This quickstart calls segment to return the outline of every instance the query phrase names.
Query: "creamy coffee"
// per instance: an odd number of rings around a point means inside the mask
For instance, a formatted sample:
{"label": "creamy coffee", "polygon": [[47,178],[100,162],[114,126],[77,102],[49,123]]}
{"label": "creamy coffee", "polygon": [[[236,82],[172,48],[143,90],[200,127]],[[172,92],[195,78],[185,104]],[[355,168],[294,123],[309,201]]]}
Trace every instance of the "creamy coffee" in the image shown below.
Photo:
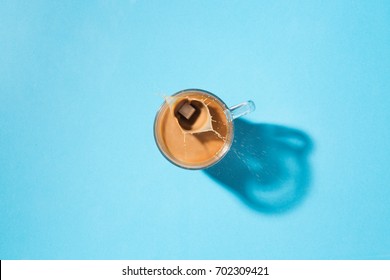
{"label": "creamy coffee", "polygon": [[186,90],[167,98],[156,118],[154,130],[156,141],[160,149],[165,156],[174,163],[182,167],[195,169],[207,167],[220,159],[227,151],[231,144],[233,132],[233,128],[228,109],[224,103],[215,96],[207,92],[196,90]]}

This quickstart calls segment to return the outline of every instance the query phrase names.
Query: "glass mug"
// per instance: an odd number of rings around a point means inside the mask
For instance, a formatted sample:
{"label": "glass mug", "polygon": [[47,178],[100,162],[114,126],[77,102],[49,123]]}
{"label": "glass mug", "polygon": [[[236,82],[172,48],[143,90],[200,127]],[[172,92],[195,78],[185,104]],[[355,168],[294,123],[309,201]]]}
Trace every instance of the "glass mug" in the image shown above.
{"label": "glass mug", "polygon": [[247,114],[255,110],[255,105],[253,101],[248,101],[229,108],[223,101],[213,94],[204,90],[196,89],[187,89],[178,92],[166,98],[156,115],[154,125],[154,136],[157,146],[164,157],[177,166],[187,169],[202,169],[207,168],[215,164],[223,158],[229,150],[233,142],[234,136],[234,125],[233,120],[239,117]]}

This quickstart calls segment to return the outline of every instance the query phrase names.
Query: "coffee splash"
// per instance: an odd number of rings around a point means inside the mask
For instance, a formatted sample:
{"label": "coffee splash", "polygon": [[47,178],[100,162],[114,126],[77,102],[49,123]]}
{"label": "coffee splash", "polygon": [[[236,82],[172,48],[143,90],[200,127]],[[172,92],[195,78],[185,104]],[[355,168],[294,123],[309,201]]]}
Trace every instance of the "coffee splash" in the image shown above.
{"label": "coffee splash", "polygon": [[188,96],[183,98],[172,96],[166,96],[164,98],[170,110],[174,115],[176,119],[177,123],[181,130],[183,134],[196,134],[208,132],[214,132],[218,137],[224,141],[227,140],[220,133],[213,128],[213,122],[218,122],[213,119],[208,106],[211,102],[205,103],[208,99],[207,97],[203,99],[195,99]]}

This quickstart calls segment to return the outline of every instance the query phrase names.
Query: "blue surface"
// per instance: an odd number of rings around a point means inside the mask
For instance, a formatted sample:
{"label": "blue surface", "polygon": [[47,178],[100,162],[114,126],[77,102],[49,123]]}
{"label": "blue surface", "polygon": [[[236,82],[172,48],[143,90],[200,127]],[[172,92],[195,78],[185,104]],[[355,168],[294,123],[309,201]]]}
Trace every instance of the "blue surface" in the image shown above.
{"label": "blue surface", "polygon": [[[295,3],[283,1],[114,1],[0,1],[0,259],[390,259],[390,109],[390,1],[301,1]],[[152,129],[155,114],[162,101],[162,95],[193,87],[208,90],[218,95],[230,106],[251,98],[256,102],[257,110],[238,123],[243,129],[237,133],[245,163],[234,165],[235,155],[233,150],[222,164],[205,172],[181,170],[166,161],[155,146]],[[244,167],[259,171],[260,177],[254,180]],[[281,142],[273,137],[275,131],[288,136]],[[263,203],[262,191],[268,194],[270,201]]]}

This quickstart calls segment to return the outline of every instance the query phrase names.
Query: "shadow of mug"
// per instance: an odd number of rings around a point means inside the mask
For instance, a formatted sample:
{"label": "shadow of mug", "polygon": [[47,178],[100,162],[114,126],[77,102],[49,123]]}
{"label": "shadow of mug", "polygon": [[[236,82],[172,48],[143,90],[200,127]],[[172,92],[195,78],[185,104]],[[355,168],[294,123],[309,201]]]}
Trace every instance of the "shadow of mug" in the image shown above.
{"label": "shadow of mug", "polygon": [[307,158],[313,146],[311,140],[307,134],[299,130],[278,125],[254,123],[241,119],[235,119],[234,124],[235,134],[233,143],[229,152],[220,162],[203,171],[210,177],[240,197],[248,206],[257,211],[270,214],[283,213],[297,206],[307,194],[310,181],[310,166]]}

